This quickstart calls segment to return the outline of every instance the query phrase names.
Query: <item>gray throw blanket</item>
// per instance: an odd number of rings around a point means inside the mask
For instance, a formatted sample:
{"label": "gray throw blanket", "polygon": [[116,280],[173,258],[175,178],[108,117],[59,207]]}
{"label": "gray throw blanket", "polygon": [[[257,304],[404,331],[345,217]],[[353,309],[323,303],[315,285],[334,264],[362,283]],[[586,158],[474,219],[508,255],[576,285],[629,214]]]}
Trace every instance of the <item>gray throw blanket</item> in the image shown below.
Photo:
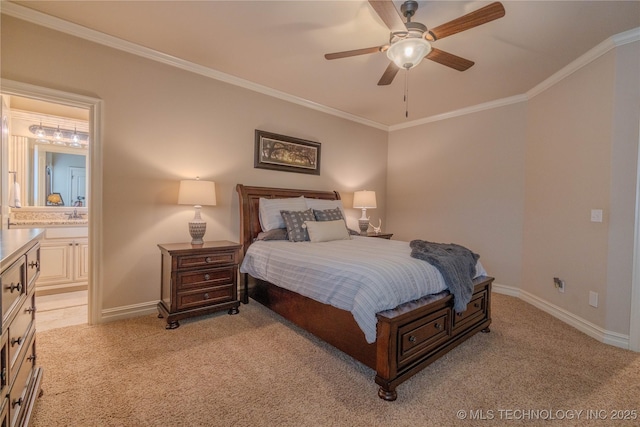
{"label": "gray throw blanket", "polygon": [[476,265],[479,255],[460,245],[435,243],[421,240],[414,240],[409,243],[412,249],[411,256],[428,262],[438,269],[444,278],[445,283],[454,297],[454,310],[459,313],[465,311],[472,295],[474,286],[473,281],[476,271]]}

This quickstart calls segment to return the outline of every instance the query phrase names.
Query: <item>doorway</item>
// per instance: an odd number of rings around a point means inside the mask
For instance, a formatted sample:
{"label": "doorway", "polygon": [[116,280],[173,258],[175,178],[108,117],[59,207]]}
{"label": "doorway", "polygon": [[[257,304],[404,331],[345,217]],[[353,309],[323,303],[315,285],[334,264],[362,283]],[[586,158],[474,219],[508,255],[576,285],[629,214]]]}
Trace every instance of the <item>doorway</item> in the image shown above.
{"label": "doorway", "polygon": [[[80,170],[75,171],[75,175],[78,179],[78,184],[67,187],[68,193],[74,192],[75,197],[74,201],[83,203],[88,215],[88,222],[87,243],[84,248],[74,247],[75,252],[82,261],[72,267],[80,274],[85,274],[87,283],[85,296],[80,297],[86,299],[86,324],[100,324],[101,316],[100,310],[102,298],[99,260],[101,256],[100,240],[101,208],[101,180],[102,172],[99,160],[101,151],[100,124],[102,101],[98,99],[9,80],[3,80],[0,92],[3,95],[26,98],[38,102],[49,103],[63,107],[83,109],[88,113],[88,135],[90,142],[88,149],[84,179],[79,178],[81,174]],[[75,299],[72,304],[77,305],[79,300]]]}

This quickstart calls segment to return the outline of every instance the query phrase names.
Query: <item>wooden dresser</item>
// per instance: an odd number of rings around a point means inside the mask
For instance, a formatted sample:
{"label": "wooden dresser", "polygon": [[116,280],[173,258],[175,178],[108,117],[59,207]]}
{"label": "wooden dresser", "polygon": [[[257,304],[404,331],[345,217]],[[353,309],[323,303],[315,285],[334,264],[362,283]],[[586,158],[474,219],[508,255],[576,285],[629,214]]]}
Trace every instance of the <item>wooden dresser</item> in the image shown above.
{"label": "wooden dresser", "polygon": [[241,245],[228,241],[210,241],[200,245],[191,245],[190,243],[158,244],[161,251],[161,299],[157,306],[160,317],[166,319],[168,329],[173,329],[179,327],[178,320],[211,313],[222,310],[228,309],[229,314],[237,314],[240,303],[237,296],[239,252]]}
{"label": "wooden dresser", "polygon": [[29,425],[36,399],[41,392],[42,368],[36,366],[35,294],[35,283],[40,271],[40,241],[43,235],[42,230],[36,229],[1,230],[0,241],[0,280],[2,308],[1,316],[0,385],[1,390],[0,401],[1,412],[0,425],[8,427]]}

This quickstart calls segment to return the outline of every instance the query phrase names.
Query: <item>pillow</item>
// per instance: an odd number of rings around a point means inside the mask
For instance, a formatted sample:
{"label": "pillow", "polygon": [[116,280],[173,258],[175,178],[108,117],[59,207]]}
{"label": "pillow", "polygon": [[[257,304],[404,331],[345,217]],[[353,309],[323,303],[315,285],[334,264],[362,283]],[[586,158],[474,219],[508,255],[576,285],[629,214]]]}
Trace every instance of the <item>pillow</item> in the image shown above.
{"label": "pillow", "polygon": [[336,240],[346,240],[350,239],[345,223],[342,219],[329,221],[309,221],[305,223],[307,227],[310,242],[324,242]]}
{"label": "pillow", "polygon": [[275,229],[265,232],[260,232],[255,240],[258,241],[262,240],[266,241],[273,240],[288,240],[287,230],[284,228],[278,228],[280,229]]}
{"label": "pillow", "polygon": [[307,208],[310,208],[318,210],[325,210],[330,209],[339,208],[342,214],[342,218],[346,218],[346,216],[343,207],[342,200],[328,200],[322,199],[304,198]]}
{"label": "pillow", "polygon": [[313,209],[314,216],[317,221],[332,221],[342,219],[344,219],[342,212],[339,208],[332,209],[320,210]]}
{"label": "pillow", "polygon": [[299,211],[307,209],[303,196],[296,198],[273,199],[259,198],[259,218],[262,230],[266,232],[274,229],[285,228],[285,224],[281,215],[281,210],[294,211]]}
{"label": "pillow", "polygon": [[290,241],[294,242],[309,241],[309,236],[307,232],[305,222],[315,221],[312,209],[308,209],[301,211],[281,211],[281,215],[286,226],[288,235]]}

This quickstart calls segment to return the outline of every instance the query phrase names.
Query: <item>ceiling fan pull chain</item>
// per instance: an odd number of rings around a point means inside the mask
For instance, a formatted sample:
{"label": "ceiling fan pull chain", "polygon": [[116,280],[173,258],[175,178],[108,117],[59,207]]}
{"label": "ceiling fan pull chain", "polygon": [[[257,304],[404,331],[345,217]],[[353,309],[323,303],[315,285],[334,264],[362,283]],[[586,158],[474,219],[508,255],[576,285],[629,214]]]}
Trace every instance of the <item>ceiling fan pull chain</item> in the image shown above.
{"label": "ceiling fan pull chain", "polygon": [[404,96],[405,106],[405,117],[408,118],[408,95],[409,97],[408,88],[408,77],[409,69],[406,69],[405,72],[405,92]]}

